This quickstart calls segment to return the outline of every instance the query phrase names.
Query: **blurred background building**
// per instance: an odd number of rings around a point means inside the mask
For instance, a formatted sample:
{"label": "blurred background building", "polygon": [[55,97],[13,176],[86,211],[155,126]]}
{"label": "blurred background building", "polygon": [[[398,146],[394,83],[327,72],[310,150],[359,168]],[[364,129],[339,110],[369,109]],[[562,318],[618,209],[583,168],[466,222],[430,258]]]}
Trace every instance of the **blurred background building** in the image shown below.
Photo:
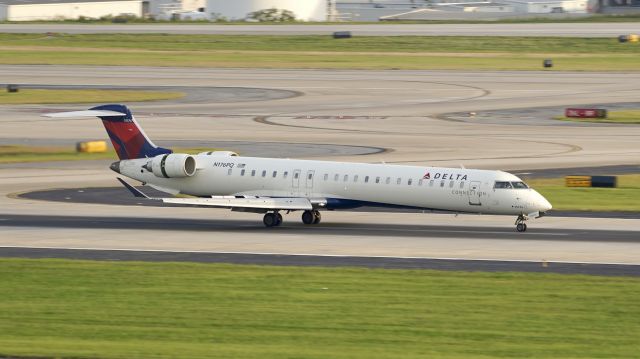
{"label": "blurred background building", "polygon": [[[116,17],[125,21],[129,18],[150,18],[162,20],[243,21],[288,21],[293,18],[300,21],[403,21],[440,20],[493,20],[513,18],[541,17],[558,18],[586,16],[591,13],[607,13],[611,14],[640,13],[640,0],[108,0],[0,0],[0,21],[24,21]],[[265,16],[257,17],[256,12],[265,13]],[[274,20],[272,8],[278,11]]]}

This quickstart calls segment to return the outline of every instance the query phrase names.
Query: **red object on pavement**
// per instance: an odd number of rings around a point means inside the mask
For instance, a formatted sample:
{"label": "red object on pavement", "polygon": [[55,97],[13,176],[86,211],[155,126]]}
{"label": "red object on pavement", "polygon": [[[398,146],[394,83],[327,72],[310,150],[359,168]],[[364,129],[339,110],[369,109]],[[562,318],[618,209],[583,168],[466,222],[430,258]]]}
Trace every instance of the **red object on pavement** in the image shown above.
{"label": "red object on pavement", "polygon": [[565,117],[576,118],[607,118],[607,109],[581,108],[566,108],[565,111]]}

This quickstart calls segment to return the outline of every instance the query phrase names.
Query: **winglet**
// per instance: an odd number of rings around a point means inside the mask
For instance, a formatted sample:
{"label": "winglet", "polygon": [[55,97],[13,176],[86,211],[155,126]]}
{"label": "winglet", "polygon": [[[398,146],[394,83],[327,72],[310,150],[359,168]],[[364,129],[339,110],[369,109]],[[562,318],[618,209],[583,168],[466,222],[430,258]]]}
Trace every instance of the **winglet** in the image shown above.
{"label": "winglet", "polygon": [[123,185],[136,197],[142,198],[151,199],[151,198],[139,190],[134,187],[123,180],[121,178],[117,177],[117,180]]}

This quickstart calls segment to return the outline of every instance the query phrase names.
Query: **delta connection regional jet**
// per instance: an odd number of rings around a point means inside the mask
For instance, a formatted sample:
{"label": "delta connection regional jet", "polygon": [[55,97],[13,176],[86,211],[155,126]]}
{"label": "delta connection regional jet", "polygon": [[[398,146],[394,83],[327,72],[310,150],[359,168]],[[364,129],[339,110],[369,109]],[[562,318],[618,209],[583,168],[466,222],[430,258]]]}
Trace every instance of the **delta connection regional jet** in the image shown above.
{"label": "delta connection regional jet", "polygon": [[171,150],[154,145],[138,124],[126,106],[113,104],[95,107],[90,110],[49,114],[45,116],[58,118],[75,117],[99,117],[103,123],[120,160],[111,164],[110,168],[115,172],[172,195],[181,194],[192,196],[185,198],[151,198],[118,177],[120,182],[136,196],[174,204],[228,208],[234,211],[264,213],[263,222],[266,227],[280,226],[283,221],[282,212],[302,211],[302,222],[310,226],[320,223],[322,210],[339,210],[371,206],[485,214],[510,215],[516,216],[516,229],[520,232],[527,231],[526,220],[540,217],[553,207],[545,198],[514,175],[501,171],[339,162],[247,157],[228,151],[205,152],[195,155],[175,153]]}

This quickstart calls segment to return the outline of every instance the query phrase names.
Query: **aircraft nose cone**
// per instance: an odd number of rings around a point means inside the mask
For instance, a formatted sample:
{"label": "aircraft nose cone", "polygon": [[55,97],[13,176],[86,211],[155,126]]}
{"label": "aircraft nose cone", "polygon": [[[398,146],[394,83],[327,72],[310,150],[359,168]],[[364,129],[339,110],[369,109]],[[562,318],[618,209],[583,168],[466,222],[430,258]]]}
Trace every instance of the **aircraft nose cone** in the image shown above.
{"label": "aircraft nose cone", "polygon": [[534,201],[537,207],[538,211],[543,212],[544,212],[548,211],[552,209],[552,206],[550,202],[540,194],[537,192],[535,192],[535,201]]}
{"label": "aircraft nose cone", "polygon": [[110,165],[110,169],[115,172],[118,173],[120,173],[120,161],[116,161],[118,162],[114,162]]}

